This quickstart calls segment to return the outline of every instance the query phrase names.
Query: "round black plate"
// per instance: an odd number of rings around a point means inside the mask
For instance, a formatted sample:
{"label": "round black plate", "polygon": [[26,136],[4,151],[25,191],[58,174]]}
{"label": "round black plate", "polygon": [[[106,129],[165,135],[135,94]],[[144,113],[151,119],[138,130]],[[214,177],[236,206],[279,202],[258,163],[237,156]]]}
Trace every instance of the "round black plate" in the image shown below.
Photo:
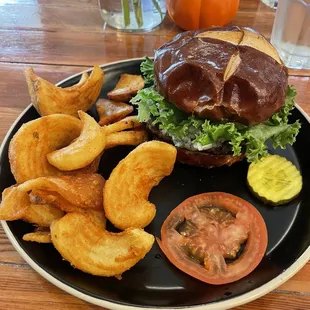
{"label": "round black plate", "polygon": [[[205,192],[216,191],[222,191],[234,194],[247,200],[257,208],[264,218],[268,229],[269,242],[266,255],[261,263],[253,273],[237,282],[226,285],[214,286],[203,283],[188,276],[173,266],[164,256],[156,243],[144,259],[131,269],[123,274],[122,280],[92,276],[84,273],[71,267],[69,263],[64,261],[52,245],[45,245],[22,241],[23,234],[33,230],[31,225],[20,221],[8,222],[8,228],[13,234],[18,246],[41,268],[67,286],[97,299],[96,303],[100,304],[100,300],[114,302],[117,308],[121,305],[144,307],[182,307],[215,303],[220,306],[223,301],[249,292],[265,284],[284,272],[288,268],[306,251],[310,244],[310,196],[309,185],[310,169],[308,153],[304,150],[310,149],[310,124],[299,110],[295,109],[291,120],[300,119],[302,127],[294,147],[289,147],[285,150],[270,150],[270,152],[280,154],[293,162],[302,172],[304,185],[300,196],[292,202],[281,207],[275,208],[265,205],[253,197],[246,185],[246,177],[248,166],[247,162],[241,162],[229,167],[206,169],[177,164],[172,174],[164,179],[151,193],[150,199],[157,207],[157,216],[145,230],[160,237],[160,228],[164,220],[173,208],[190,196]],[[13,127],[3,145],[0,160],[0,191],[14,183],[8,160],[8,148],[10,140],[14,134],[24,122],[40,117],[32,106],[23,115]],[[105,97],[106,93],[114,87],[121,73],[128,73],[139,74],[139,65],[142,60],[131,60],[107,65],[102,67],[105,73],[105,81],[100,97]],[[125,157],[132,148],[126,147],[118,147],[104,152],[99,172],[106,178],[121,159]],[[66,80],[59,85],[63,87],[68,87],[78,82],[80,75]],[[93,109],[90,113],[97,119],[96,113]]]}

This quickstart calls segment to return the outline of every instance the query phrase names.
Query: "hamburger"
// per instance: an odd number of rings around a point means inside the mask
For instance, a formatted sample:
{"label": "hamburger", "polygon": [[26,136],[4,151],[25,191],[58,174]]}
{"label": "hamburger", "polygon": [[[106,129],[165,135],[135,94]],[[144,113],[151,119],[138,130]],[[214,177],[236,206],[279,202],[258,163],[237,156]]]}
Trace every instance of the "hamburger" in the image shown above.
{"label": "hamburger", "polygon": [[289,117],[294,107],[295,89],[288,84],[288,71],[275,49],[263,36],[252,29],[233,26],[183,32],[157,49],[153,60],[146,58],[141,64],[141,71],[144,76],[146,86],[130,101],[138,106],[138,117],[141,122],[145,122],[152,137],[173,144],[178,150],[177,160],[183,163],[210,168],[225,165],[230,165],[245,158],[250,162],[254,162],[268,155],[267,141],[270,141],[273,148],[283,148],[294,143],[300,127],[299,121],[289,124]]}

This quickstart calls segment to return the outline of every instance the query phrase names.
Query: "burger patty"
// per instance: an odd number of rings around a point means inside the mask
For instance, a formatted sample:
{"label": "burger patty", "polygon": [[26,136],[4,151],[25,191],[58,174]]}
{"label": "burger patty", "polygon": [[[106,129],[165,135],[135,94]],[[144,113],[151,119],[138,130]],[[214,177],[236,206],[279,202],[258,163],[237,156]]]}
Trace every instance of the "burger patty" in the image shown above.
{"label": "burger patty", "polygon": [[[217,167],[224,166],[229,166],[236,162],[240,161],[244,158],[244,154],[233,156],[231,147],[228,142],[224,142],[219,146],[207,150],[201,151],[196,151],[190,150],[183,148],[177,147],[177,162],[193,166],[197,166],[207,168]],[[146,127],[149,133],[152,135],[153,139],[161,140],[168,143],[173,144],[172,139],[168,136],[164,134],[155,126],[149,125],[151,124],[146,124]]]}
{"label": "burger patty", "polygon": [[[215,155],[231,155],[233,154],[232,147],[227,140],[218,145],[209,149],[201,151],[195,150],[195,151],[203,153],[207,153]],[[152,134],[153,138],[164,141],[168,143],[173,144],[172,138],[162,132],[158,127],[150,124],[151,123],[147,123],[146,126],[149,132]]]}

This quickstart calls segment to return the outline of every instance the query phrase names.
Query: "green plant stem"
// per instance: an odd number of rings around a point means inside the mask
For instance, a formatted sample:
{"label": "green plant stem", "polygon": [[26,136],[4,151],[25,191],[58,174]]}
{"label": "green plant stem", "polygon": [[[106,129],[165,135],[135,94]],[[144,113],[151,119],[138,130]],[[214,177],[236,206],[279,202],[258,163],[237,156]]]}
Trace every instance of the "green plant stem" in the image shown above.
{"label": "green plant stem", "polygon": [[124,19],[124,23],[125,27],[129,26],[130,24],[130,9],[129,0],[122,0],[122,7]]}
{"label": "green plant stem", "polygon": [[143,25],[143,18],[142,7],[141,0],[133,0],[133,5],[136,21],[139,28],[141,28]]}
{"label": "green plant stem", "polygon": [[158,2],[156,1],[158,0],[152,0],[154,6],[159,13],[161,18],[162,21],[163,19],[163,14],[160,6]]}

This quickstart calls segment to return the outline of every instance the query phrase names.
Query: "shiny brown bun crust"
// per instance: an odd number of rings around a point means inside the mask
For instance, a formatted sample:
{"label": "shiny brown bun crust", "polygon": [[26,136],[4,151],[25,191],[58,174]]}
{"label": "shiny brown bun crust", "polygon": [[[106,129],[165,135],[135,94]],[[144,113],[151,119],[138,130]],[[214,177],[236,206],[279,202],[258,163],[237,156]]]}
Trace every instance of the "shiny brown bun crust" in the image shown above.
{"label": "shiny brown bun crust", "polygon": [[287,70],[273,46],[261,35],[250,29],[233,26],[224,28],[212,28],[205,30],[183,32],[157,50],[154,58],[156,87],[159,93],[181,110],[199,117],[219,121],[234,121],[249,125],[257,124],[267,120],[271,115],[279,110],[285,102],[288,75]]}

